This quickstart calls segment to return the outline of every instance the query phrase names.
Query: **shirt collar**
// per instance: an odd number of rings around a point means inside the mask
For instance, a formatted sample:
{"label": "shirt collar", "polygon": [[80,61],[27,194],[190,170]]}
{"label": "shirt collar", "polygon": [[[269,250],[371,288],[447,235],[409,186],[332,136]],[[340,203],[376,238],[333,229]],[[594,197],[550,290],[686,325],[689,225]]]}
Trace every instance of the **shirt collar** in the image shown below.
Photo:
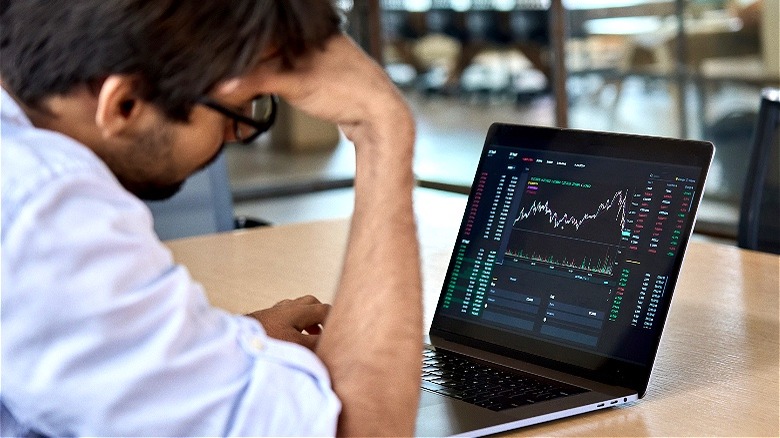
{"label": "shirt collar", "polygon": [[3,123],[9,122],[21,126],[32,126],[31,122],[18,104],[4,88],[0,88],[1,91],[0,96],[0,113]]}

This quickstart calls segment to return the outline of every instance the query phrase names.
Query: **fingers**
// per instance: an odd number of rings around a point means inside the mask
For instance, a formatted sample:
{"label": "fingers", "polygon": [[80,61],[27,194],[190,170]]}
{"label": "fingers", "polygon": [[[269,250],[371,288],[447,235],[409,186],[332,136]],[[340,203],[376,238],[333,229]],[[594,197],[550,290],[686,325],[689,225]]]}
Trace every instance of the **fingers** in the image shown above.
{"label": "fingers", "polygon": [[311,295],[306,295],[293,299],[286,299],[279,302],[274,305],[275,306],[295,304],[320,304],[321,302],[315,297]]}
{"label": "fingers", "polygon": [[319,334],[308,334],[289,329],[288,331],[282,332],[274,332],[273,337],[270,332],[268,336],[284,341],[295,343],[305,347],[313,351],[315,348],[319,339]]}
{"label": "fingers", "polygon": [[296,306],[295,309],[289,309],[290,313],[291,321],[296,329],[312,334],[319,334],[324,323],[325,319],[331,308],[330,304],[323,304],[315,297],[311,295],[306,295],[295,299],[286,299],[277,303],[272,307]]}
{"label": "fingers", "polygon": [[379,64],[365,53],[359,46],[346,35],[340,34],[329,39],[323,51],[315,50],[297,61],[293,69],[282,68],[279,60],[275,58],[262,63],[250,72],[232,80],[228,80],[216,87],[217,94],[240,91],[244,94],[277,94],[294,107],[314,117],[342,125],[350,125],[364,120],[367,114],[366,109],[380,106],[384,115],[384,103],[390,95],[397,99],[395,88]]}
{"label": "fingers", "polygon": [[322,325],[320,324],[315,324],[317,325],[312,325],[308,327],[306,327],[303,331],[308,334],[313,335],[317,335],[321,334],[322,330]]}
{"label": "fingers", "polygon": [[315,350],[317,343],[319,339],[319,335],[309,335],[299,334],[296,338],[295,342],[313,351]]}
{"label": "fingers", "polygon": [[306,330],[308,333],[308,328],[324,324],[326,318],[330,310],[331,306],[328,304],[323,304],[311,304],[292,307],[291,308],[290,320],[294,328],[300,331]]}
{"label": "fingers", "polygon": [[268,335],[274,338],[296,343],[311,349],[315,348],[323,325],[331,306],[320,302],[317,298],[310,295],[306,295],[295,299],[282,300],[269,309],[260,310],[249,315],[258,320],[262,325]]}

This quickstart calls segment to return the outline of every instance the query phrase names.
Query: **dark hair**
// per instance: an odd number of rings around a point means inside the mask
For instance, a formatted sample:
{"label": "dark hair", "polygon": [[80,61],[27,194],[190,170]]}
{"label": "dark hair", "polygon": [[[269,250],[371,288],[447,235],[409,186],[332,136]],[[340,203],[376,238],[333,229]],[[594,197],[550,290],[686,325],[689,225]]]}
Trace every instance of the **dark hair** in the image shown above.
{"label": "dark hair", "polygon": [[0,73],[4,86],[22,102],[35,108],[44,97],[68,93],[74,86],[98,84],[110,74],[135,74],[140,77],[139,90],[142,99],[152,102],[173,119],[186,120],[197,98],[211,90],[219,81],[242,74],[255,66],[270,49],[280,56],[285,67],[291,68],[298,57],[322,47],[327,38],[339,32],[340,17],[330,0],[1,0],[0,5]]}

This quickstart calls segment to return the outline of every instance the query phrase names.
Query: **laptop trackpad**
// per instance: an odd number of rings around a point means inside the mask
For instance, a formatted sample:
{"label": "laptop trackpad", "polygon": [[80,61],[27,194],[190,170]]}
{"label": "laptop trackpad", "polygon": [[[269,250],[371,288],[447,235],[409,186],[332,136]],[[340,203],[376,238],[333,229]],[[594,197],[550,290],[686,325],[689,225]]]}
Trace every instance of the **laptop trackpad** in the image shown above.
{"label": "laptop trackpad", "polygon": [[417,419],[415,436],[441,436],[461,433],[465,431],[478,429],[505,422],[508,418],[495,412],[462,402],[425,391],[421,391],[420,406]]}
{"label": "laptop trackpad", "polygon": [[421,391],[420,403],[419,404],[420,408],[431,406],[444,403],[445,405],[447,402],[446,398],[432,393],[428,391]]}

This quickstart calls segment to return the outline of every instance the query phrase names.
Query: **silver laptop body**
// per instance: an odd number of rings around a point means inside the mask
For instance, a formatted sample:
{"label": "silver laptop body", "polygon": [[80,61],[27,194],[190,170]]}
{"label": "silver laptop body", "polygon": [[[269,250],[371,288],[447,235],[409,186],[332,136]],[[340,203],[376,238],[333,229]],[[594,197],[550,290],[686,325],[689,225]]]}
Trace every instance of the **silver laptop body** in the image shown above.
{"label": "silver laptop body", "polygon": [[[435,357],[423,356],[423,381],[416,436],[486,435],[633,402],[644,396],[686,247],[715,147],[707,142],[555,128],[494,124],[489,130],[428,337],[426,354],[446,353],[459,359],[474,359],[478,367],[496,368],[502,376],[517,370],[578,388],[547,400],[533,400],[494,379],[473,389],[460,386],[471,377],[457,377]],[[479,405],[470,395],[481,391]]]}

